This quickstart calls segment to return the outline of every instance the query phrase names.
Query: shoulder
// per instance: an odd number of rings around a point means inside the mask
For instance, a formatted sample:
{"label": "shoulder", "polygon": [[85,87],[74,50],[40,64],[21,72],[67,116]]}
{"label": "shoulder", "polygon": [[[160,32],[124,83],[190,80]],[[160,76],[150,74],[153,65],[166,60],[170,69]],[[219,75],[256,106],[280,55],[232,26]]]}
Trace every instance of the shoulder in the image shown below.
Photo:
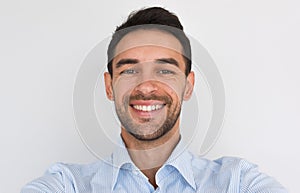
{"label": "shoulder", "polygon": [[223,172],[228,170],[228,171],[232,172],[236,172],[241,174],[241,175],[252,169],[258,169],[258,166],[255,164],[250,162],[245,159],[237,157],[222,157],[220,158],[212,161],[219,166],[219,170]]}
{"label": "shoulder", "polygon": [[[58,192],[56,193],[65,192],[79,192],[86,192],[91,189],[92,183],[96,180],[102,180],[98,178],[104,177],[102,178],[108,178],[111,172],[109,172],[112,168],[108,162],[102,160],[89,164],[78,164],[56,163],[52,165],[52,166],[48,168],[44,175],[36,179],[24,186],[21,192],[23,193],[36,192]],[[105,176],[98,174],[100,173],[105,173]]]}
{"label": "shoulder", "polygon": [[253,164],[242,158],[234,157],[222,157],[218,159],[214,160],[210,160],[202,157],[200,157],[193,155],[192,158],[192,163],[193,167],[195,167],[201,170],[208,170],[214,173],[217,173],[227,171],[231,171],[242,172],[243,170],[247,170],[247,168],[255,168],[258,166],[254,164]]}
{"label": "shoulder", "polygon": [[199,179],[199,185],[205,186],[210,185],[215,187],[219,187],[223,186],[227,188],[232,189],[232,192],[251,192],[282,193],[288,192],[273,178],[259,171],[259,169],[257,165],[246,160],[242,158],[234,157],[224,157],[214,160],[210,160],[194,156],[192,162],[193,168],[197,168],[194,171],[195,179]]}
{"label": "shoulder", "polygon": [[61,163],[61,162],[53,164],[53,165],[49,167],[49,168],[46,172],[46,174],[59,174],[62,176],[77,176],[86,177],[95,175],[100,169],[103,170],[108,169],[109,164],[105,161],[100,160],[102,161],[97,161],[92,163],[86,164],[81,164],[65,163]]}

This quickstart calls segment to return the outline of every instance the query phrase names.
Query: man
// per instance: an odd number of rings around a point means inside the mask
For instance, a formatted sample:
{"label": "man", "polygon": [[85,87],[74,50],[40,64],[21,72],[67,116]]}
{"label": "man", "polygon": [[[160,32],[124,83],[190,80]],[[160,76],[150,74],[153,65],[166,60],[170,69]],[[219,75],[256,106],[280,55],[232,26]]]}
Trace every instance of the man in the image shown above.
{"label": "man", "polygon": [[49,169],[44,176],[28,184],[22,189],[22,193],[37,192],[131,192],[198,192],[215,193],[227,192],[234,193],[245,192],[252,193],[256,192],[273,193],[287,192],[280,184],[270,177],[259,172],[256,166],[242,159],[225,157],[215,161],[211,161],[195,156],[184,150],[180,135],[180,113],[183,100],[188,100],[192,95],[194,84],[194,74],[191,70],[191,49],[189,40],[183,32],[183,28],[177,16],[162,8],[154,7],[138,11],[129,16],[128,20],[116,29],[108,48],[108,72],[104,73],[106,95],[115,105],[115,109],[121,124],[121,147],[116,149],[112,156],[106,160],[87,165],[61,164],[56,164]]}

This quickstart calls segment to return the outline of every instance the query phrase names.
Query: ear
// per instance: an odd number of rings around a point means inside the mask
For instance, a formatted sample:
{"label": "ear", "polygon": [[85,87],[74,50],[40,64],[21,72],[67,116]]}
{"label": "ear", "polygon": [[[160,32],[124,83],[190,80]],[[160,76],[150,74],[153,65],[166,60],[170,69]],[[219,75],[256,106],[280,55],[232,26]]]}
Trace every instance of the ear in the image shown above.
{"label": "ear", "polygon": [[190,99],[192,95],[194,86],[194,72],[192,71],[188,74],[187,79],[187,81],[184,94],[183,99],[186,101]]}
{"label": "ear", "polygon": [[107,72],[105,72],[104,75],[105,86],[106,94],[107,98],[112,101],[114,100],[112,85],[112,79],[111,75]]}

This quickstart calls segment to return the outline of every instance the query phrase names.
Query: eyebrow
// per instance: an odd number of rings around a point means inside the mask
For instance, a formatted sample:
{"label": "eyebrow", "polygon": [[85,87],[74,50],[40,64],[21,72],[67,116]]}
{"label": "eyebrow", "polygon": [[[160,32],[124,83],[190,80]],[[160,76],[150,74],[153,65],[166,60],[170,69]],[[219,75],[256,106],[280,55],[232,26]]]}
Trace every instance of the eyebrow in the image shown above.
{"label": "eyebrow", "polygon": [[128,58],[126,59],[122,59],[116,63],[116,68],[119,68],[124,65],[129,64],[135,64],[139,63],[139,60],[135,59],[132,59]]}
{"label": "eyebrow", "polygon": [[179,67],[179,65],[178,61],[173,58],[159,58],[161,59],[156,59],[155,62],[161,64],[171,64],[176,66]]}
{"label": "eyebrow", "polygon": [[[158,58],[160,59],[155,59],[155,63],[162,64],[171,64],[176,66],[179,67],[179,65],[178,61],[173,58]],[[116,63],[116,68],[119,68],[123,66],[123,65],[132,64],[136,64],[140,62],[138,59],[124,58],[126,59],[122,59]]]}

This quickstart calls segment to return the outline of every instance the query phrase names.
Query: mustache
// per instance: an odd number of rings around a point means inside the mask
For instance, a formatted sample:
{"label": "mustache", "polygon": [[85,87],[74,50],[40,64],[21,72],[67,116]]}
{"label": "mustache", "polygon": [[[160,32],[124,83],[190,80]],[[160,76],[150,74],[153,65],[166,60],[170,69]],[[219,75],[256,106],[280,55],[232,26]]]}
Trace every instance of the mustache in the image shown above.
{"label": "mustache", "polygon": [[147,95],[139,94],[134,95],[130,96],[129,101],[134,100],[157,100],[162,101],[166,104],[170,104],[174,101],[168,96],[165,96],[153,94]]}

